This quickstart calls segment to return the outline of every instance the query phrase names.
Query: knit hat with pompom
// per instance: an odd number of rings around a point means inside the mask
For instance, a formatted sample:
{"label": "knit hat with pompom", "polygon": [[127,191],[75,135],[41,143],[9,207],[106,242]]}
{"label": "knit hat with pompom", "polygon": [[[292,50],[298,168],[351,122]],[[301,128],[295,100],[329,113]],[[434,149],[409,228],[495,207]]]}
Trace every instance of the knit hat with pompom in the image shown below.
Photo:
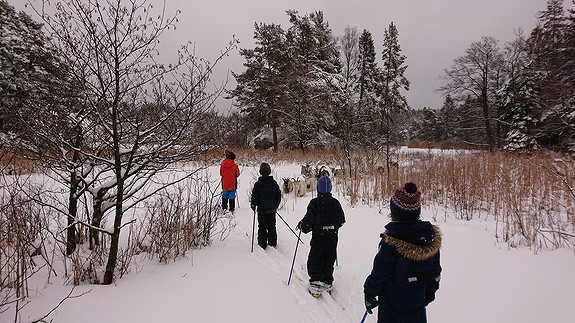
{"label": "knit hat with pompom", "polygon": [[404,186],[397,188],[390,200],[390,209],[393,219],[400,221],[413,221],[418,220],[421,213],[421,193],[414,182],[409,182],[404,184]]}

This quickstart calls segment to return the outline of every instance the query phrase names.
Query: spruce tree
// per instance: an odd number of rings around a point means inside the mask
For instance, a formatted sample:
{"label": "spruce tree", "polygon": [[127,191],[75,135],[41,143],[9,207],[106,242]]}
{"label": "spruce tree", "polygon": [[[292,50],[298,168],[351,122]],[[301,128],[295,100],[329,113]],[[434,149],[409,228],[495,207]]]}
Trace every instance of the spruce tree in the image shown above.
{"label": "spruce tree", "polygon": [[359,39],[359,74],[358,89],[360,102],[365,103],[362,105],[373,105],[376,96],[377,80],[379,72],[377,67],[376,58],[376,53],[373,39],[371,34],[368,30],[364,29]]}
{"label": "spruce tree", "polygon": [[341,102],[342,85],[341,64],[337,40],[323,16],[323,12],[319,11],[301,16],[294,9],[286,12],[290,18],[291,26],[288,30],[287,38],[292,65],[288,74],[288,95],[285,112],[288,117],[284,122],[288,128],[292,145],[304,151],[312,147],[322,146],[323,142],[322,138],[323,131],[328,125],[333,124],[333,105]]}
{"label": "spruce tree", "polygon": [[533,76],[531,72],[527,67],[530,61],[526,45],[526,41],[521,34],[518,34],[516,39],[506,44],[504,52],[506,58],[504,71],[507,75],[507,81],[498,93],[497,97],[499,109],[499,120],[501,125],[500,134],[503,141],[502,148],[507,150],[530,149],[534,147],[535,141],[532,135],[532,130],[533,124],[531,114],[536,101],[533,95],[534,91]]}
{"label": "spruce tree", "polygon": [[394,142],[393,134],[394,130],[394,125],[393,114],[399,111],[406,110],[409,108],[407,100],[400,90],[408,91],[410,83],[404,74],[407,68],[405,64],[406,56],[401,53],[402,51],[399,42],[399,33],[392,21],[384,33],[382,58],[383,62],[383,67],[380,76],[378,104],[380,122],[380,137],[383,141],[382,143],[385,150],[387,170],[390,171],[390,160],[391,146]]}
{"label": "spruce tree", "polygon": [[21,136],[28,127],[26,121],[41,115],[33,108],[45,104],[47,99],[55,105],[60,98],[52,95],[54,93],[65,93],[66,68],[63,64],[57,53],[49,43],[49,38],[43,33],[41,24],[33,20],[30,16],[23,12],[18,12],[5,1],[0,1],[0,53],[0,129],[4,132],[19,132]]}
{"label": "spruce tree", "polygon": [[546,9],[540,12],[538,26],[533,30],[529,39],[529,43],[532,56],[530,67],[534,76],[535,98],[536,105],[532,112],[537,140],[541,145],[555,149],[575,151],[575,118],[572,113],[574,104],[573,75],[573,57],[568,55],[574,51],[569,51],[570,27],[568,18],[564,16],[563,1],[559,0],[548,0]]}

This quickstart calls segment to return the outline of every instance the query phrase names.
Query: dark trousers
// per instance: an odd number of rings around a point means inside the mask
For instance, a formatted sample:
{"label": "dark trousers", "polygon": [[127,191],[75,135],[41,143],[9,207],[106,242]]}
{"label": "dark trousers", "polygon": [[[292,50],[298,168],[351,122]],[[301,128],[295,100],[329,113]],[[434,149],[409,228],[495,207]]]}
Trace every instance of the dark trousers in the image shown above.
{"label": "dark trousers", "polygon": [[229,209],[232,213],[235,209],[235,199],[222,198],[222,208],[223,210],[227,210],[228,208],[228,201],[229,203]]}
{"label": "dark trousers", "polygon": [[310,282],[317,281],[321,281],[328,284],[332,284],[334,279],[333,277],[334,265],[337,255],[337,250],[338,236],[336,231],[327,231],[315,232],[314,230],[310,244],[311,248],[308,256],[307,265],[308,274],[310,277]]}
{"label": "dark trousers", "polygon": [[276,220],[275,213],[271,213],[261,214],[258,213],[258,235],[257,239],[259,245],[263,247],[268,245],[273,246],[277,246],[277,241]]}

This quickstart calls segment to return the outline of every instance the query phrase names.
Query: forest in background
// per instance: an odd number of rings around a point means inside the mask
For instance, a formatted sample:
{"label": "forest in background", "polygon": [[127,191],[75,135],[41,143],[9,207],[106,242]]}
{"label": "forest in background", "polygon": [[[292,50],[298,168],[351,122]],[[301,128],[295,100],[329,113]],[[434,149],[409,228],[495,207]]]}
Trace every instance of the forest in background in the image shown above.
{"label": "forest in background", "polygon": [[515,30],[515,40],[504,43],[487,35],[471,44],[463,56],[454,58],[452,66],[444,68],[441,86],[437,89],[445,98],[443,106],[415,110],[410,108],[404,93],[409,90],[410,82],[404,75],[406,58],[402,53],[400,32],[392,22],[382,35],[373,35],[371,31],[348,27],[342,36],[333,35],[327,19],[321,11],[302,15],[295,11],[287,11],[292,26],[286,29],[276,24],[255,23],[255,47],[239,50],[245,60],[244,71],[234,73],[238,86],[227,94],[240,109],[235,120],[238,145],[248,144],[266,148],[307,149],[321,147],[336,147],[346,150],[356,146],[389,153],[389,146],[412,141],[422,141],[427,145],[460,146],[490,149],[519,150],[545,149],[567,151],[574,151],[575,97],[575,14],[573,10],[564,11],[562,0],[547,1],[547,8],[539,13],[537,26],[531,31]]}

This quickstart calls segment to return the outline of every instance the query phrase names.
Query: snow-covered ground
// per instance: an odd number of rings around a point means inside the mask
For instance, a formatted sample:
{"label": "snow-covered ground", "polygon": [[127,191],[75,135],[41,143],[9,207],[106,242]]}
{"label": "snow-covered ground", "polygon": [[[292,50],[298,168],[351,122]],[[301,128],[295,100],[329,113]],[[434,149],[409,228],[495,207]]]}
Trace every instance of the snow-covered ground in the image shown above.
{"label": "snow-covered ground", "polygon": [[[351,207],[343,196],[334,193],[345,209],[347,223],[341,228],[333,293],[316,299],[307,293],[306,262],[311,234],[301,235],[304,244],[299,244],[291,284],[287,285],[297,239],[288,227],[278,218],[278,247],[263,250],[256,245],[251,253],[253,213],[249,207],[248,199],[252,184],[257,178],[257,167],[244,167],[240,176],[239,207],[235,213],[236,226],[225,241],[215,240],[212,246],[193,251],[188,258],[166,265],[153,260],[141,261],[131,272],[110,286],[86,285],[76,287],[72,294],[83,296],[66,300],[46,319],[57,323],[78,322],[292,322],[359,322],[365,312],[362,285],[371,268],[383,227],[389,220],[386,214],[364,206]],[[428,322],[484,323],[489,322],[575,322],[575,254],[570,250],[541,251],[535,255],[530,249],[509,249],[506,244],[494,241],[494,222],[483,220],[463,221],[448,217],[446,222],[437,222],[443,233],[441,261],[443,269],[441,285],[434,302],[428,307]],[[31,302],[21,312],[22,322],[29,322],[49,312],[70,292],[70,286],[63,286],[59,279],[64,275],[60,274],[47,286],[44,279],[35,285],[31,282]],[[288,194],[279,213],[294,228],[315,192],[300,198]],[[272,166],[272,174],[279,183],[282,177],[298,177],[300,169],[298,165]],[[0,313],[0,322],[12,322],[14,313]],[[431,220],[431,212],[423,207],[423,220]],[[376,313],[367,317],[366,322],[376,322]],[[217,166],[210,172],[217,177]]]}

